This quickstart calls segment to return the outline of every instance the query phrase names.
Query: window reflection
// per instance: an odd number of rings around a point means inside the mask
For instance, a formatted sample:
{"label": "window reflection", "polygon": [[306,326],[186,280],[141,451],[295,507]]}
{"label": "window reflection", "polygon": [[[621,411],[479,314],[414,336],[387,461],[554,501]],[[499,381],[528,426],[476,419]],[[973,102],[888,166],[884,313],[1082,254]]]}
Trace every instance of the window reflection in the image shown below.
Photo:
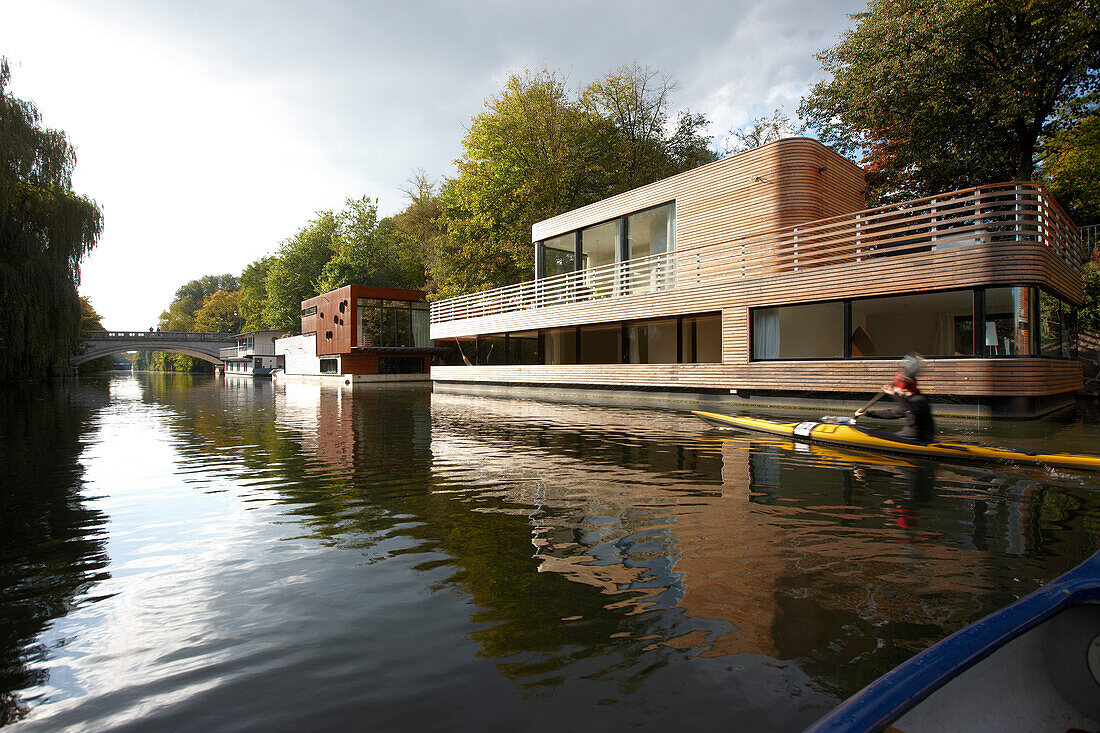
{"label": "window reflection", "polygon": [[581,269],[591,269],[605,265],[612,264],[618,260],[618,253],[620,241],[620,220],[609,222],[589,227],[581,231]]}
{"label": "window reflection", "polygon": [[973,291],[955,291],[857,300],[851,302],[851,355],[855,358],[882,357],[900,357],[911,351],[928,356],[968,356],[973,354]]}
{"label": "window reflection", "polygon": [[547,277],[572,272],[576,269],[575,234],[571,233],[546,240],[542,244],[543,276]]}
{"label": "window reflection", "polygon": [[1032,310],[1033,289],[1025,287],[1004,287],[985,289],[985,323],[981,335],[985,356],[1030,356],[1034,353],[1030,322]]}
{"label": "window reflection", "polygon": [[672,203],[627,216],[628,248],[628,258],[632,259],[671,252],[675,249],[675,236],[674,207]]}
{"label": "window reflection", "polygon": [[843,303],[833,302],[754,309],[752,313],[753,343],[753,359],[839,358],[844,356],[841,336],[843,332]]}
{"label": "window reflection", "polygon": [[358,318],[358,338],[357,343],[359,347],[412,347],[425,348],[431,346],[429,327],[429,307],[427,303],[419,302],[358,298],[357,302]]}

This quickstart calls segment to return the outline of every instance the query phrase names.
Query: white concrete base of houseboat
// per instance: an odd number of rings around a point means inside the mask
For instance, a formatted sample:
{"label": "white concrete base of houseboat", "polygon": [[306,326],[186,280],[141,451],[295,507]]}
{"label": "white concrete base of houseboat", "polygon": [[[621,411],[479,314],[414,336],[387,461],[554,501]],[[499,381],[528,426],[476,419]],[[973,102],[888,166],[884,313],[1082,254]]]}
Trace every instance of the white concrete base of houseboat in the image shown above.
{"label": "white concrete base of houseboat", "polygon": [[265,369],[263,370],[236,371],[228,370],[221,370],[219,373],[223,376],[233,378],[264,379],[269,379],[271,376],[271,369]]}
{"label": "white concrete base of houseboat", "polygon": [[[774,410],[784,415],[806,414],[819,417],[826,414],[847,415],[864,405],[874,391],[858,395],[837,394],[826,396],[809,393],[781,393],[741,390],[736,393],[624,389],[561,385],[521,385],[497,383],[448,382],[436,379],[432,389],[439,393],[488,395],[571,403],[633,407],[663,407],[680,410],[701,409],[734,413],[740,410]],[[935,416],[949,418],[983,419],[991,417],[1025,419],[1036,418],[1075,405],[1075,393],[1037,397],[1007,397],[931,398]]]}
{"label": "white concrete base of houseboat", "polygon": [[356,384],[411,383],[430,383],[430,376],[426,374],[287,374],[279,371],[274,377],[277,382],[290,382],[300,384],[315,384],[348,386]]}

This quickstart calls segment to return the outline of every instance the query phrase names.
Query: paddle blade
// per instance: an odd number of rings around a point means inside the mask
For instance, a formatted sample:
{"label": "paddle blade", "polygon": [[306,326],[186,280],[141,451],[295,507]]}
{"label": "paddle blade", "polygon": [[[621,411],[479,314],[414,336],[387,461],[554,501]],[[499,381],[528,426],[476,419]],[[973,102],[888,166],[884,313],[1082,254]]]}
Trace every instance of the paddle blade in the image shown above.
{"label": "paddle blade", "polygon": [[823,416],[820,420],[821,423],[834,424],[855,425],[857,421],[854,417],[840,416]]}

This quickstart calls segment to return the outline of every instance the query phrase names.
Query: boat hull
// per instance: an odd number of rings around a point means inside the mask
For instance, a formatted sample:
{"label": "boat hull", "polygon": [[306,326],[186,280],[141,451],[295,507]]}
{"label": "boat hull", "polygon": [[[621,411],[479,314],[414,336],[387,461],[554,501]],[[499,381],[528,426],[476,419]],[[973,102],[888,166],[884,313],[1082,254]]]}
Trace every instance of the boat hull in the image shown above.
{"label": "boat hull", "polygon": [[737,416],[699,411],[692,411],[697,416],[716,427],[741,429],[814,442],[938,459],[1017,464],[1038,464],[1086,470],[1100,470],[1100,456],[1066,453],[1044,453],[949,442],[934,442],[926,444],[897,438],[893,433],[851,425],[816,422],[781,422],[759,418]]}
{"label": "boat hull", "polygon": [[887,730],[915,733],[951,730],[1100,730],[1100,551],[1083,564],[1031,594],[960,631],[919,654],[859,692],[809,729],[807,733],[876,731]]}

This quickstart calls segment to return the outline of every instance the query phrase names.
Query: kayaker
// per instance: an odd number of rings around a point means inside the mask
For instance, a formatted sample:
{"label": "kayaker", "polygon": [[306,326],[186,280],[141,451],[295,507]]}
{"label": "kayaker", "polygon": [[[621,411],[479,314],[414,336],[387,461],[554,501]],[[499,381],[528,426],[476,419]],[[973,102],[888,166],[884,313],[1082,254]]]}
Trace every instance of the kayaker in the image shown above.
{"label": "kayaker", "polygon": [[915,378],[899,372],[895,377],[893,384],[883,386],[882,390],[894,400],[894,406],[882,409],[862,409],[855,412],[857,418],[864,416],[885,419],[906,418],[906,425],[897,433],[898,437],[924,443],[932,442],[935,438],[935,428],[928,400],[919,390]]}

